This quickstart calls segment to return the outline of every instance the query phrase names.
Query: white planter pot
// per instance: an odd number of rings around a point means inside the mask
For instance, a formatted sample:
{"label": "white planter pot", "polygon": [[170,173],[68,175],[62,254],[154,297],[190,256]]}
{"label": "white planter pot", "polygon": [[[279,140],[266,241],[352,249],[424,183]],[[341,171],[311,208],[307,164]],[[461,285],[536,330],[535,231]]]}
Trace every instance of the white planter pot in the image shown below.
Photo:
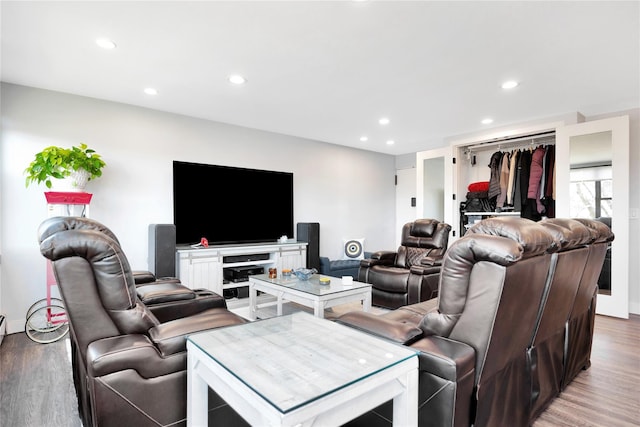
{"label": "white planter pot", "polygon": [[89,179],[89,174],[86,170],[82,169],[77,170],[72,172],[71,175],[63,179],[57,179],[52,181],[52,190],[56,191],[65,192],[75,191],[79,192],[83,192],[86,186]]}

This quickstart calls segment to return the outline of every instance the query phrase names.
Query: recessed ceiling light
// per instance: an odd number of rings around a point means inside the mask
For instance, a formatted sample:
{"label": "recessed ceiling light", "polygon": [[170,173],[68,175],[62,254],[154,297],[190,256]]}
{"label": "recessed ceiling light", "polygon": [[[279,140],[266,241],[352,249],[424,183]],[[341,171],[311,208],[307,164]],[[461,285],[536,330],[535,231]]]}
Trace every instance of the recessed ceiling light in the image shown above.
{"label": "recessed ceiling light", "polygon": [[386,144],[389,145],[394,145],[395,143],[395,141],[393,140],[390,140],[386,141]]}
{"label": "recessed ceiling light", "polygon": [[482,124],[489,124],[493,123],[494,120],[490,118],[486,118],[481,121]]}
{"label": "recessed ceiling light", "polygon": [[518,86],[520,84],[516,81],[510,80],[512,81],[507,81],[505,82],[501,85],[502,89],[512,89]]}
{"label": "recessed ceiling light", "polygon": [[144,91],[145,94],[150,95],[157,95],[158,93],[158,91],[154,88],[145,88]]}
{"label": "recessed ceiling light", "polygon": [[100,47],[106,49],[114,49],[116,46],[115,42],[107,38],[100,38],[96,40],[96,44]]}
{"label": "recessed ceiling light", "polygon": [[363,142],[364,142],[368,141],[368,137],[366,136],[362,136],[361,138],[360,136],[360,141]]}
{"label": "recessed ceiling light", "polygon": [[228,77],[229,82],[230,82],[234,84],[239,85],[246,83],[246,79],[243,76],[239,75],[232,75]]}
{"label": "recessed ceiling light", "polygon": [[391,122],[390,121],[388,118],[384,117],[380,119],[379,120],[379,124],[383,125],[387,125]]}

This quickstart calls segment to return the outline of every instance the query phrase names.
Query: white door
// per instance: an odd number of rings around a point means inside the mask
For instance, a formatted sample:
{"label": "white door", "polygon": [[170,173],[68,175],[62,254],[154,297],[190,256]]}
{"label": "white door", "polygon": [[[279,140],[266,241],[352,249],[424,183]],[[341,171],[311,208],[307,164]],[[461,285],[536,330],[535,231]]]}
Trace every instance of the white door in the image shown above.
{"label": "white door", "polygon": [[[453,216],[454,209],[453,192],[453,169],[452,152],[450,147],[418,152],[416,156],[416,218],[430,218],[445,222],[451,225],[452,229],[456,229]],[[449,240],[451,244],[453,235]]]}
{"label": "white door", "polygon": [[[606,216],[611,218],[611,226],[615,236],[611,246],[611,267],[610,290],[601,290],[598,295],[596,313],[623,318],[629,318],[629,269],[636,261],[629,258],[629,116],[617,117],[560,127],[556,131],[556,217],[585,217]],[[597,210],[591,210],[587,199],[580,190],[592,182],[605,183],[606,185],[597,184],[596,199]]]}

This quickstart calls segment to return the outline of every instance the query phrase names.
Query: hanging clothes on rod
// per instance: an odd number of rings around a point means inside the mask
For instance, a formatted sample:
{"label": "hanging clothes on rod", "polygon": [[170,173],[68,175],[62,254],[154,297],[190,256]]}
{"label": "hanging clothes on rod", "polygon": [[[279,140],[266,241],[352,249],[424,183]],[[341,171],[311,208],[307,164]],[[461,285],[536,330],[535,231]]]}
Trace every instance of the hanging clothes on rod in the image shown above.
{"label": "hanging clothes on rod", "polygon": [[500,165],[500,194],[497,199],[496,206],[500,208],[504,208],[507,197],[507,193],[509,177],[510,173],[510,164],[511,152],[503,152]]}
{"label": "hanging clothes on rod", "polygon": [[[494,200],[500,193],[500,170],[501,166],[502,154],[500,151],[496,151],[491,157],[489,165],[490,171],[490,177],[488,195],[489,200]],[[493,205],[495,209],[495,204],[493,204]]]}
{"label": "hanging clothes on rod", "polygon": [[543,178],[545,182],[543,195],[541,193],[542,201],[545,207],[545,215],[550,218],[555,218],[555,145],[547,145],[547,149],[545,159],[545,174]]}
{"label": "hanging clothes on rod", "polygon": [[530,174],[527,195],[527,202],[521,216],[530,218],[536,220],[540,220],[544,211],[544,206],[540,198],[541,185],[544,174],[543,160],[546,153],[546,148],[543,146],[537,146],[533,152],[530,169]]}
{"label": "hanging clothes on rod", "polygon": [[488,195],[490,205],[497,211],[507,211],[520,212],[522,217],[534,220],[541,220],[542,216],[555,217],[555,188],[554,184],[555,168],[555,145],[551,144],[530,145],[505,151],[499,150],[492,154],[489,166],[490,172],[489,190]]}

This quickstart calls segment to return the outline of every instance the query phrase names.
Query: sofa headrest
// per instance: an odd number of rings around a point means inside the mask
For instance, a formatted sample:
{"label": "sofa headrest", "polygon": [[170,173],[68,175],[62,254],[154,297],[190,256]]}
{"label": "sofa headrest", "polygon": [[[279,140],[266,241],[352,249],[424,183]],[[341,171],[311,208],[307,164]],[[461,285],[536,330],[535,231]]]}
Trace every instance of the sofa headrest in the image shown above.
{"label": "sofa headrest", "polygon": [[[523,246],[515,240],[500,236],[476,233],[478,234],[467,234],[452,244],[444,255],[440,279],[440,287],[438,303],[438,309],[427,314],[423,319],[420,326],[426,336],[435,335],[448,336],[460,317],[466,305],[472,274],[477,263],[488,262],[507,267],[517,262],[523,258],[524,250]],[[503,276],[497,275],[485,278],[487,286],[498,289]],[[538,252],[544,254],[544,250]]]}
{"label": "sofa headrest", "polygon": [[136,306],[136,293],[133,275],[128,262],[118,243],[106,235],[96,230],[80,229],[73,229],[55,233],[41,242],[40,249],[43,256],[54,262],[64,258],[77,257],[84,258],[91,266],[103,304],[107,310],[125,310]]}
{"label": "sofa headrest", "polygon": [[593,239],[593,243],[602,243],[609,242],[613,241],[615,237],[614,234],[609,226],[602,222],[594,219],[582,218],[576,218],[576,220],[580,222],[586,226],[590,230]]}
{"label": "sofa headrest", "polygon": [[579,221],[587,227],[591,231],[591,235],[593,238],[593,243],[599,243],[612,242],[615,236],[609,227],[604,223],[600,221],[594,219],[586,218],[576,218],[576,221]]}
{"label": "sofa headrest", "polygon": [[525,218],[505,216],[484,219],[468,229],[465,235],[482,234],[504,237],[515,241],[523,247],[523,258],[535,256],[545,252],[555,252],[558,248],[558,244],[551,233],[550,233],[541,225],[531,220]]}
{"label": "sofa headrest", "polygon": [[[42,241],[40,245],[40,250],[43,256],[54,262],[54,270],[58,279],[63,278],[58,284],[64,294],[67,281],[75,281],[76,286],[79,281],[82,286],[95,286],[102,305],[109,314],[121,333],[146,333],[149,329],[157,324],[158,320],[150,313],[146,307],[138,302],[133,274],[126,257],[117,242],[101,231],[86,229],[71,229],[54,233]],[[80,276],[80,271],[57,271],[58,268],[75,268],[66,262],[59,267],[57,262],[66,258],[82,258],[90,265],[93,276],[92,280]]]}
{"label": "sofa headrest", "polygon": [[417,237],[432,237],[436,229],[437,225],[439,221],[432,219],[417,219],[411,224],[411,228],[410,235]]}
{"label": "sofa headrest", "polygon": [[108,236],[112,239],[119,243],[117,238],[113,232],[107,227],[95,220],[84,217],[72,217],[58,216],[44,220],[38,228],[38,240],[40,243],[53,234],[61,231],[85,229],[98,231]]}
{"label": "sofa headrest", "polygon": [[406,246],[427,249],[441,248],[446,249],[448,242],[449,233],[451,229],[450,225],[434,219],[418,219],[411,223],[403,225],[401,245]]}
{"label": "sofa headrest", "polygon": [[547,218],[538,223],[553,235],[558,245],[559,251],[564,251],[590,244],[593,240],[592,233],[587,227],[580,222],[576,220],[568,218]]}

